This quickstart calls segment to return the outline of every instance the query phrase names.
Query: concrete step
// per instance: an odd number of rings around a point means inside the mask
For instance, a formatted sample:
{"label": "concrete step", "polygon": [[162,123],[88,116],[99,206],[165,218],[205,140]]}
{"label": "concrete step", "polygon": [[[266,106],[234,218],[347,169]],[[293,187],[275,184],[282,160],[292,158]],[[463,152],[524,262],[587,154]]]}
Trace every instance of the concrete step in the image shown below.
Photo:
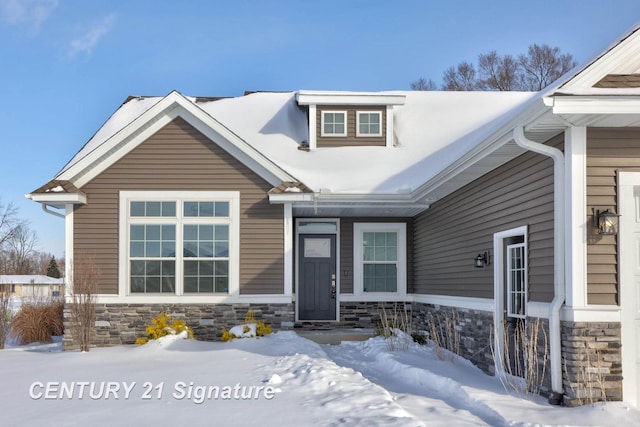
{"label": "concrete step", "polygon": [[374,329],[333,329],[331,330],[296,330],[296,333],[300,336],[320,344],[326,344],[337,345],[344,341],[364,341],[374,336]]}

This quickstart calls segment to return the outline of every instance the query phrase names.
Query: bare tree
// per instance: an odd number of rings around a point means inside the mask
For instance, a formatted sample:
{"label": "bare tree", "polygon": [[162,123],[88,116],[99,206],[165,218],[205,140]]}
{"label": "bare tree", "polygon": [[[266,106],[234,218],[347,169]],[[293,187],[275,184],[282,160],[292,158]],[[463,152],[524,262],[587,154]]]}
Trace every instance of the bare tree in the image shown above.
{"label": "bare tree", "polygon": [[[562,53],[559,48],[546,45],[532,44],[526,54],[521,54],[516,57],[512,55],[499,55],[495,50],[479,55],[477,69],[472,62],[462,61],[456,66],[449,67],[443,74],[443,81],[442,90],[455,91],[491,90],[500,91],[539,91],[559,78],[576,65],[571,54]],[[420,78],[411,84],[412,90],[434,90],[436,83],[429,79]],[[423,89],[428,83],[428,89]]]}
{"label": "bare tree", "polygon": [[75,261],[73,267],[73,275],[71,283],[72,287],[72,297],[69,305],[70,313],[70,328],[73,341],[79,345],[81,352],[89,351],[95,330],[96,312],[95,308],[97,291],[100,273],[95,261],[95,258],[91,256],[79,256]]}
{"label": "bare tree", "polygon": [[443,78],[444,82],[443,87],[444,90],[453,91],[472,91],[478,89],[478,85],[475,68],[473,64],[466,61],[464,61],[459,63],[456,67],[451,67],[445,71]]}
{"label": "bare tree", "polygon": [[496,51],[492,51],[488,53],[479,55],[478,60],[478,65],[480,78],[478,85],[484,90],[511,91],[520,90],[519,83],[519,68],[520,66],[517,60],[511,55],[506,55],[502,56],[498,55]]}
{"label": "bare tree", "polygon": [[563,75],[576,65],[571,54],[562,54],[557,46],[553,48],[545,44],[541,45],[534,44],[529,46],[527,55],[520,55],[518,61],[522,69],[523,87],[527,90],[537,91],[541,90]]}
{"label": "bare tree", "polygon": [[30,229],[26,223],[22,223],[15,228],[11,237],[5,243],[6,249],[3,257],[7,260],[6,270],[14,274],[30,274],[39,268],[37,261],[35,246],[37,242],[37,235],[34,231]]}
{"label": "bare tree", "polygon": [[433,80],[429,79],[427,80],[421,77],[417,80],[411,83],[410,86],[411,90],[418,91],[433,91],[437,90],[437,86],[435,82]]}
{"label": "bare tree", "polygon": [[5,243],[13,237],[17,228],[25,221],[21,221],[18,216],[18,209],[11,203],[3,206],[2,201],[0,198],[0,248],[1,250]]}

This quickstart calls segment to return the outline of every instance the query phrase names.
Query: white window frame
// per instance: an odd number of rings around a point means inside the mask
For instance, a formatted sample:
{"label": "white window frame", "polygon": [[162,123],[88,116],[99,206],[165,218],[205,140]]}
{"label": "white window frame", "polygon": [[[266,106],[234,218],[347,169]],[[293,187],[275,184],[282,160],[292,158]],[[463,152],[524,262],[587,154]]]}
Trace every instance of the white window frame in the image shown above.
{"label": "white window frame", "polygon": [[[348,119],[348,115],[346,110],[321,110],[321,136],[326,137],[343,137],[347,136]],[[343,114],[344,118],[344,133],[325,133],[325,113],[336,114]]]}
{"label": "white window frame", "polygon": [[[356,137],[382,137],[382,111],[356,111]],[[360,118],[361,114],[374,114],[378,115],[379,131],[378,133],[360,133]]]}
{"label": "white window frame", "polygon": [[[239,296],[239,257],[240,235],[240,193],[233,191],[228,192],[204,191],[121,191],[119,195],[119,296],[142,301],[183,302],[197,302],[222,301]],[[159,294],[131,293],[130,288],[130,246],[129,242],[130,224],[137,222],[153,223],[157,221],[176,224],[176,240],[175,293],[166,294]],[[183,225],[196,223],[229,224],[229,274],[228,293],[183,293],[183,266],[184,258],[182,253],[183,237]],[[151,218],[136,217],[132,219],[129,215],[129,206],[132,201],[176,201],[177,217],[169,218],[165,217]],[[229,217],[181,217],[184,201],[229,201]]]}
{"label": "white window frame", "polygon": [[[506,286],[507,294],[506,296],[507,316],[513,318],[526,319],[528,298],[528,274],[527,245],[524,241],[523,243],[512,244],[507,246]],[[523,254],[523,265],[519,270],[512,266],[512,262],[509,249],[521,249]],[[523,290],[518,292],[514,289],[513,282],[511,278],[511,272],[515,270],[522,272]],[[512,296],[515,293],[522,294],[522,305],[523,313],[519,314],[514,311]]]}
{"label": "white window frame", "polygon": [[[406,297],[407,291],[407,250],[406,223],[354,223],[353,230],[353,289],[355,300],[372,301],[397,300]],[[366,232],[393,232],[397,233],[397,288],[396,292],[365,292],[363,284],[364,283],[363,234]]]}

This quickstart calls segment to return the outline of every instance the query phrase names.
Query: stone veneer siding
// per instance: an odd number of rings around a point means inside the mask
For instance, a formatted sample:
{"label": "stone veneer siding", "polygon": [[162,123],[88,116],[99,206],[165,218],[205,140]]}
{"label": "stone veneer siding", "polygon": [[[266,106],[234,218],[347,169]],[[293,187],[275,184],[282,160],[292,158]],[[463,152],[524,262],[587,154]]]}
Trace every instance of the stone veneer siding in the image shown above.
{"label": "stone veneer siding", "polygon": [[484,311],[458,308],[413,302],[413,330],[429,332],[431,322],[435,319],[442,324],[445,317],[449,319],[456,319],[455,328],[459,334],[459,347],[457,353],[470,361],[486,373],[491,375],[495,374],[495,369],[490,340],[493,335],[493,313]]}
{"label": "stone veneer siding", "polygon": [[604,400],[622,400],[621,327],[621,323],[569,322],[561,322],[563,365],[563,385],[565,390],[564,403],[568,406],[576,406]]}
{"label": "stone veneer siding", "polygon": [[295,328],[304,330],[355,329],[369,329],[374,330],[378,328],[380,320],[380,314],[383,308],[390,317],[394,312],[399,314],[406,309],[407,316],[411,319],[412,303],[396,302],[340,302],[340,321],[306,321],[302,320],[295,323]]}
{"label": "stone veneer siding", "polygon": [[[274,330],[280,330],[291,329],[294,324],[294,304],[96,304],[96,331],[92,346],[102,347],[135,343],[136,338],[146,336],[145,328],[151,324],[151,320],[164,311],[168,311],[173,318],[184,320],[188,326],[192,328],[196,339],[207,341],[219,340],[221,336],[223,327],[228,329],[243,322],[249,309],[254,310],[256,319],[271,325]],[[63,349],[67,350],[79,348],[72,335],[68,320],[70,315],[69,307],[65,307],[64,315],[65,319],[65,334],[63,338]]]}

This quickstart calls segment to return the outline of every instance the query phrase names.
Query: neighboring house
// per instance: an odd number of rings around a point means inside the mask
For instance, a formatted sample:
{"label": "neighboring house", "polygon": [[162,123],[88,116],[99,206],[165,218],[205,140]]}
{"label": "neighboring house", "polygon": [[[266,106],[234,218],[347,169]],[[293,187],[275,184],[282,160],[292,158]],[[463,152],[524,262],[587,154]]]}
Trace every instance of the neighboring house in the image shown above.
{"label": "neighboring house", "polygon": [[36,297],[52,297],[64,295],[64,278],[54,278],[42,275],[0,275],[0,292],[7,292],[14,295],[27,298]]}
{"label": "neighboring house", "polygon": [[[508,367],[504,362],[515,329],[540,323],[548,338],[545,388],[554,402],[581,403],[580,374],[597,372],[606,398],[640,404],[640,270],[637,265],[640,236],[640,32],[634,31],[541,93],[485,92],[397,92],[363,93],[311,91],[284,93],[258,92],[230,99],[186,97],[175,91],[164,97],[130,97],[51,182],[27,195],[36,202],[65,211],[67,260],[91,255],[100,271],[97,345],[132,343],[154,315],[165,309],[185,318],[203,340],[218,337],[221,326],[236,324],[250,307],[276,328],[373,327],[380,305],[410,301],[414,327],[427,329],[430,319],[448,313],[462,336],[461,353],[486,371],[503,375]],[[592,224],[606,210],[621,215],[618,234]],[[65,347],[73,348],[73,336],[65,336]]]}

